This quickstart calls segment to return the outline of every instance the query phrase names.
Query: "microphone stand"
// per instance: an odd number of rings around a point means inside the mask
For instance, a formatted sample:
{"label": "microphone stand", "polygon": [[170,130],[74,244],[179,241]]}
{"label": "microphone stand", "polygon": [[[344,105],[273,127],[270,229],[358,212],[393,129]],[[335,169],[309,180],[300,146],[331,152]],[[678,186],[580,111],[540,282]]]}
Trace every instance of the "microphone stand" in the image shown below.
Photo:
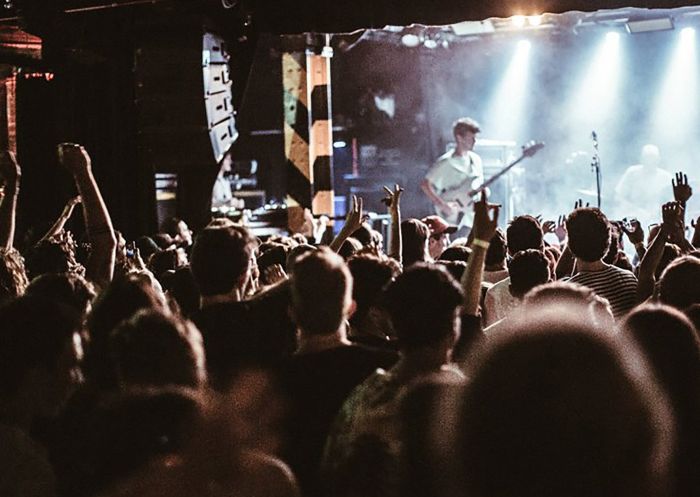
{"label": "microphone stand", "polygon": [[600,210],[601,206],[601,188],[602,180],[601,169],[601,165],[599,153],[599,145],[597,133],[592,130],[591,137],[593,141],[594,152],[591,163],[591,169],[595,172],[596,180],[597,206]]}

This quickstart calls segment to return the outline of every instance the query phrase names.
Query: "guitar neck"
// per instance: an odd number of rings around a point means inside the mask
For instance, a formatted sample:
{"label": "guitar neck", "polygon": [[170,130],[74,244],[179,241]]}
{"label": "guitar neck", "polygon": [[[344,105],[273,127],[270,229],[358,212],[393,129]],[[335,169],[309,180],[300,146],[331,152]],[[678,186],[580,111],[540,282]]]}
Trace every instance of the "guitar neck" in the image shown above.
{"label": "guitar neck", "polygon": [[487,188],[501,177],[507,173],[515,166],[521,162],[526,156],[522,154],[520,157],[506,166],[497,173],[492,176],[476,189],[473,191],[473,195],[480,193]]}

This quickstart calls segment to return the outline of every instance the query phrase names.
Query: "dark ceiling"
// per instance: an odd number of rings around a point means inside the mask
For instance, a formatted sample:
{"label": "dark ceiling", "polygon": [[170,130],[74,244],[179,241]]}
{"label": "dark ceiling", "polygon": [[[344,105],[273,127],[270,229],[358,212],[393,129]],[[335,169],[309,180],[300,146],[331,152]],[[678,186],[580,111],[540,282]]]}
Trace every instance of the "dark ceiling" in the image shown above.
{"label": "dark ceiling", "polygon": [[204,9],[224,15],[228,12],[239,14],[243,12],[250,14],[259,31],[276,33],[323,32],[345,32],[363,28],[378,28],[388,25],[408,25],[412,23],[431,25],[448,24],[468,20],[480,20],[492,17],[509,17],[515,14],[559,13],[576,10],[591,12],[603,9],[612,9],[626,7],[653,8],[671,8],[700,4],[696,2],[667,0],[425,0],[50,0],[0,0],[0,17],[11,18],[18,15],[29,19],[30,25],[61,11],[76,12],[102,8],[108,11],[112,8],[160,4],[198,5]]}

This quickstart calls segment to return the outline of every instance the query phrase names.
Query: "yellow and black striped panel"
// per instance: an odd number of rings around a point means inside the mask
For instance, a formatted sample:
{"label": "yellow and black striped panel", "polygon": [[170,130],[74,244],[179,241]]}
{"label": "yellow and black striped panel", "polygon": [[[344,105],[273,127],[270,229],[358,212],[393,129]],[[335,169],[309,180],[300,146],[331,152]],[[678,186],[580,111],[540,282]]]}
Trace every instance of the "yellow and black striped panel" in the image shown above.
{"label": "yellow and black striped panel", "polygon": [[284,101],[284,128],[285,150],[287,177],[287,204],[292,207],[299,206],[306,208],[312,208],[312,198],[313,172],[310,167],[309,142],[308,81],[306,67],[306,56],[302,51],[282,54],[282,66]]}
{"label": "yellow and black striped panel", "polygon": [[334,202],[332,144],[332,117],[330,87],[330,57],[308,53],[307,58],[307,70],[309,78],[308,99],[310,103],[310,116],[309,123],[310,131],[309,152],[312,175],[313,196],[312,211],[315,215],[326,214],[332,219],[334,215]]}

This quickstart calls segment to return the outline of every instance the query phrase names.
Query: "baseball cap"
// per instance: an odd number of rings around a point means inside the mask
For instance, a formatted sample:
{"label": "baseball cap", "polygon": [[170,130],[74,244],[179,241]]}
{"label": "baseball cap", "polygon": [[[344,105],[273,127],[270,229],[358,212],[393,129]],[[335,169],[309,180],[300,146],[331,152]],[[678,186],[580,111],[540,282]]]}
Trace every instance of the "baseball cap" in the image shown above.
{"label": "baseball cap", "polygon": [[422,220],[429,228],[432,236],[441,235],[444,233],[451,234],[457,231],[458,227],[457,226],[448,224],[442,217],[436,215],[432,215],[424,218]]}

